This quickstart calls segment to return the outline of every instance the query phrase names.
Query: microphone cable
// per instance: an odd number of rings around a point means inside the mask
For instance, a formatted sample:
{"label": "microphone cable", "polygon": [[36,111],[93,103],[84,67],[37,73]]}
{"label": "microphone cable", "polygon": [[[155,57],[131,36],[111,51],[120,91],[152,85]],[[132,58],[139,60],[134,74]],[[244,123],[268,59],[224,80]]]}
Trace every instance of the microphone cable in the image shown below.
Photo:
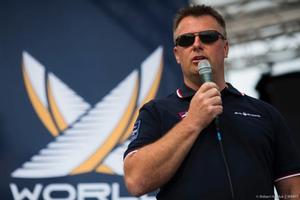
{"label": "microphone cable", "polygon": [[225,153],[224,150],[222,137],[220,129],[219,121],[219,117],[217,116],[214,120],[217,133],[217,137],[219,145],[221,152],[222,157],[224,162],[225,167],[228,181],[229,183],[230,189],[232,200],[235,200],[235,194],[234,192],[232,180],[229,167],[227,158]]}
{"label": "microphone cable", "polygon": [[[227,159],[224,151],[222,137],[220,130],[219,119],[218,115],[214,120],[215,125],[217,133],[217,137],[220,148],[226,171],[228,181],[230,186],[230,190],[232,198],[232,200],[235,200],[235,196],[233,188],[232,180],[231,176]],[[208,60],[206,59],[204,59],[199,61],[197,66],[199,75],[200,77],[200,81],[203,83],[208,82],[212,82],[212,69],[210,64]]]}

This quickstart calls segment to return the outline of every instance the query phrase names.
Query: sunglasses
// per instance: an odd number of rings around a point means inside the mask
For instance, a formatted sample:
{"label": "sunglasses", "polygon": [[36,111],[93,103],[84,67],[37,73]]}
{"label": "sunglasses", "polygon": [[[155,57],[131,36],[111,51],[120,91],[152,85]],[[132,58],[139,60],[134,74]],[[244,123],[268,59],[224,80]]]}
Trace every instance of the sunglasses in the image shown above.
{"label": "sunglasses", "polygon": [[211,44],[215,42],[220,38],[224,40],[226,40],[226,39],[222,34],[217,31],[213,30],[206,30],[208,31],[204,31],[196,33],[189,33],[178,36],[175,40],[175,44],[176,46],[178,45],[182,47],[186,47],[190,46],[194,44],[195,38],[197,36],[199,36],[200,40],[203,44]]}

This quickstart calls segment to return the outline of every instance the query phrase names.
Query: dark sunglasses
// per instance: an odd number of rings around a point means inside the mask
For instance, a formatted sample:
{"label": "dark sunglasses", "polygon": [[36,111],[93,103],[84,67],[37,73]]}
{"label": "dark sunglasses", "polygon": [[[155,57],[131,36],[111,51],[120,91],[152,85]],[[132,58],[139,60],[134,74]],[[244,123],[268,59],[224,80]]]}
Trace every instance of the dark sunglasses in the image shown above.
{"label": "dark sunglasses", "polygon": [[192,45],[193,43],[194,45],[195,37],[198,36],[199,36],[200,40],[203,44],[211,44],[215,42],[220,38],[224,40],[226,39],[222,34],[217,31],[213,30],[206,30],[208,31],[204,31],[196,33],[189,33],[178,36],[175,40],[175,44],[176,46],[178,45],[182,47],[187,47]]}

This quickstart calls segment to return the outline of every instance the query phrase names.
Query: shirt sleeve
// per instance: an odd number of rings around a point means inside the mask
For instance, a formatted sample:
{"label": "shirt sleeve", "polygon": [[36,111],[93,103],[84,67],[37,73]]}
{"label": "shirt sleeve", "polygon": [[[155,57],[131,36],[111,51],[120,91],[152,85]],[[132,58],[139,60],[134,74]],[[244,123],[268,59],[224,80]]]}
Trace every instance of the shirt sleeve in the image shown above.
{"label": "shirt sleeve", "polygon": [[140,109],[138,117],[134,125],[131,136],[130,137],[130,142],[128,147],[124,154],[124,158],[131,152],[143,146],[151,143],[155,141],[159,138],[161,137],[161,125],[159,113],[157,111],[155,107],[155,103],[151,100],[150,102],[146,104]]}
{"label": "shirt sleeve", "polygon": [[275,182],[279,181],[283,179],[291,177],[300,175],[300,154],[299,150],[300,148],[297,148],[294,137],[292,133],[288,127],[285,121],[278,111],[275,111],[277,115],[276,119],[274,120],[276,129],[275,130],[275,138],[276,136],[275,145],[275,152],[274,150],[275,156],[275,166],[274,164],[275,170],[274,168],[275,175],[274,173]]}

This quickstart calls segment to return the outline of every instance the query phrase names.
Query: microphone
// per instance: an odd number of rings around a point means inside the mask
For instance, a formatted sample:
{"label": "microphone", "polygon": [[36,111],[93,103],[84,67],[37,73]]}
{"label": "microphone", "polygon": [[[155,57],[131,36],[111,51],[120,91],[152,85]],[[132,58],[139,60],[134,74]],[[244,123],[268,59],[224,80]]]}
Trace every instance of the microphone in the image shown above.
{"label": "microphone", "polygon": [[[203,83],[208,82],[212,82],[212,69],[210,64],[208,60],[207,59],[203,59],[198,62],[198,72],[200,77],[200,81]],[[218,139],[221,140],[221,135],[219,134],[220,128],[219,122],[219,118],[217,115],[216,118],[214,120],[215,126],[218,133]]]}
{"label": "microphone", "polygon": [[[220,129],[219,117],[217,115],[214,120],[215,125],[217,133],[217,137],[219,142],[219,147],[220,145],[221,152],[225,167],[228,180],[230,188],[231,196],[233,200],[235,200],[235,194],[234,192],[232,180],[228,163],[227,158],[225,154]],[[200,80],[202,83],[209,82],[213,82],[212,79],[212,69],[210,64],[208,60],[206,59],[202,60],[200,60],[197,66],[199,75],[200,76]]]}
{"label": "microphone", "polygon": [[202,60],[201,59],[198,63],[198,70],[200,77],[201,82],[203,83],[208,82],[212,82],[212,71],[211,66],[208,60],[206,59]]}

